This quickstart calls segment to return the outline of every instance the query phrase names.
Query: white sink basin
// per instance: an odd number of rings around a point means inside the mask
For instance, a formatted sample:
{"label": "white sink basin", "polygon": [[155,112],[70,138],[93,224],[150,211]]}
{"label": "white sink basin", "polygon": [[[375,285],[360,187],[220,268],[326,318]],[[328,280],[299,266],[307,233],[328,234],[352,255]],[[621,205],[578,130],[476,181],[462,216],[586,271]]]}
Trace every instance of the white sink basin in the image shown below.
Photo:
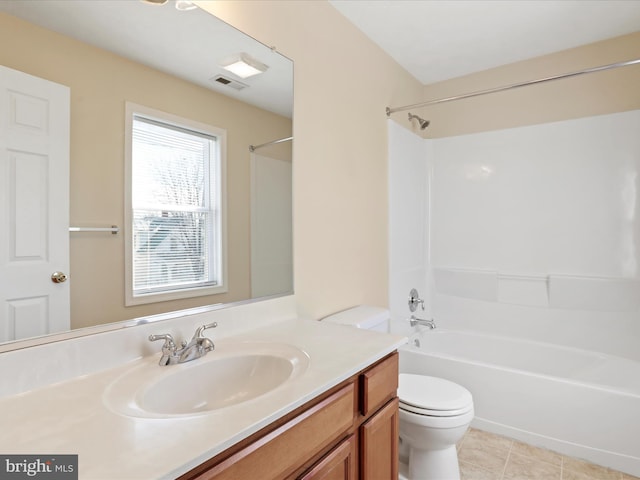
{"label": "white sink basin", "polygon": [[107,406],[117,412],[128,416],[158,418],[202,415],[247,402],[272,392],[285,383],[303,373],[308,365],[309,359],[305,352],[287,344],[252,342],[227,342],[221,340],[216,343],[215,350],[200,358],[183,364],[164,366],[158,366],[158,356],[142,360],[142,364],[134,367],[114,381],[105,392],[104,399]]}

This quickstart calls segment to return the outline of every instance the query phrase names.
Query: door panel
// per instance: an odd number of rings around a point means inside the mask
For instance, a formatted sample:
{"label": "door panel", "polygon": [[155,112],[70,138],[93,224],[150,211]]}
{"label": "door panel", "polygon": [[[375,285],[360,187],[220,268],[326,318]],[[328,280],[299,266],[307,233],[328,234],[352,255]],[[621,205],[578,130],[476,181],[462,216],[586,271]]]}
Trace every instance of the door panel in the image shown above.
{"label": "door panel", "polygon": [[70,93],[67,87],[11,69],[0,66],[0,230],[0,342],[41,335],[69,329],[70,308],[69,301],[70,283],[52,283],[51,274],[55,271],[69,272],[69,177]]}

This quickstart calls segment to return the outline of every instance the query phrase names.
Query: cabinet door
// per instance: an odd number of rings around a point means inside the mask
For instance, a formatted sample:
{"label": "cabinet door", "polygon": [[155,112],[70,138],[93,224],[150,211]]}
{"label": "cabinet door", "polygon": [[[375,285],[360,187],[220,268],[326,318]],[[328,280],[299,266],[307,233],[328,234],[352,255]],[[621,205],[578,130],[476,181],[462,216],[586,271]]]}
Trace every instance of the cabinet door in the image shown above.
{"label": "cabinet door", "polygon": [[182,478],[202,480],[278,480],[287,478],[308,460],[333,444],[351,429],[354,422],[355,400],[355,384],[352,382],[275,430],[245,447],[221,462],[196,475],[189,475]]}
{"label": "cabinet door", "polygon": [[378,412],[360,427],[360,464],[361,480],[396,480],[398,476],[398,399],[396,398],[388,403]]}
{"label": "cabinet door", "polygon": [[396,352],[362,374],[360,378],[361,383],[360,410],[363,416],[367,416],[381,407],[392,398],[396,396],[399,378],[399,354]]}
{"label": "cabinet door", "polygon": [[326,455],[310,470],[298,480],[356,480],[356,465],[357,457],[356,440],[355,435],[352,435],[342,442],[333,450]]}

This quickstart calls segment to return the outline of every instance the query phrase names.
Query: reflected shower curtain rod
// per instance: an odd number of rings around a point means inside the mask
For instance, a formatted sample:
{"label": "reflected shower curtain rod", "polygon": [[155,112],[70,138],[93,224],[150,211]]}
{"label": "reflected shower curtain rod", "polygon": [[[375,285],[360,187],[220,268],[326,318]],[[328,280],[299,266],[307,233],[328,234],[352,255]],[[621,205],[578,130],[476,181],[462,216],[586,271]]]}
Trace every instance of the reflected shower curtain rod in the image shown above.
{"label": "reflected shower curtain rod", "polygon": [[405,106],[392,108],[386,107],[386,113],[389,118],[392,113],[453,101],[494,93],[551,81],[578,76],[636,64],[640,64],[640,59],[631,60],[595,67],[573,72],[543,78],[535,80],[498,87],[466,94],[448,97],[414,104]]}
{"label": "reflected shower curtain rod", "polygon": [[252,152],[260,148],[293,140],[293,136],[292,136],[284,138],[268,142],[258,145],[249,145],[249,151]]}

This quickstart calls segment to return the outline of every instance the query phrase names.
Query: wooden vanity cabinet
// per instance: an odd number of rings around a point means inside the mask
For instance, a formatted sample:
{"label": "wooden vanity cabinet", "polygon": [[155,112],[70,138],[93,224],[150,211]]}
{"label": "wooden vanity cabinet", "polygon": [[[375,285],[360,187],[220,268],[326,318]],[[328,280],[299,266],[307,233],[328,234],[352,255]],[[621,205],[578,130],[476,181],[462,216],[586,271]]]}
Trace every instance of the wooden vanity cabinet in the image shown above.
{"label": "wooden vanity cabinet", "polygon": [[398,414],[398,399],[396,398],[387,403],[380,411],[360,427],[360,479],[398,479],[398,428],[399,423]]}
{"label": "wooden vanity cabinet", "polygon": [[359,429],[359,454],[360,478],[364,480],[382,480],[398,478],[398,452],[399,404],[397,394],[399,376],[398,363],[399,358],[396,352],[360,374],[360,410],[361,418]]}
{"label": "wooden vanity cabinet", "polygon": [[398,354],[395,352],[287,415],[182,476],[181,480],[396,480],[398,473],[398,401],[396,395],[398,383]]}
{"label": "wooden vanity cabinet", "polygon": [[357,462],[358,458],[357,439],[356,435],[352,434],[331,451],[325,455],[308,471],[298,478],[301,480],[357,480]]}

